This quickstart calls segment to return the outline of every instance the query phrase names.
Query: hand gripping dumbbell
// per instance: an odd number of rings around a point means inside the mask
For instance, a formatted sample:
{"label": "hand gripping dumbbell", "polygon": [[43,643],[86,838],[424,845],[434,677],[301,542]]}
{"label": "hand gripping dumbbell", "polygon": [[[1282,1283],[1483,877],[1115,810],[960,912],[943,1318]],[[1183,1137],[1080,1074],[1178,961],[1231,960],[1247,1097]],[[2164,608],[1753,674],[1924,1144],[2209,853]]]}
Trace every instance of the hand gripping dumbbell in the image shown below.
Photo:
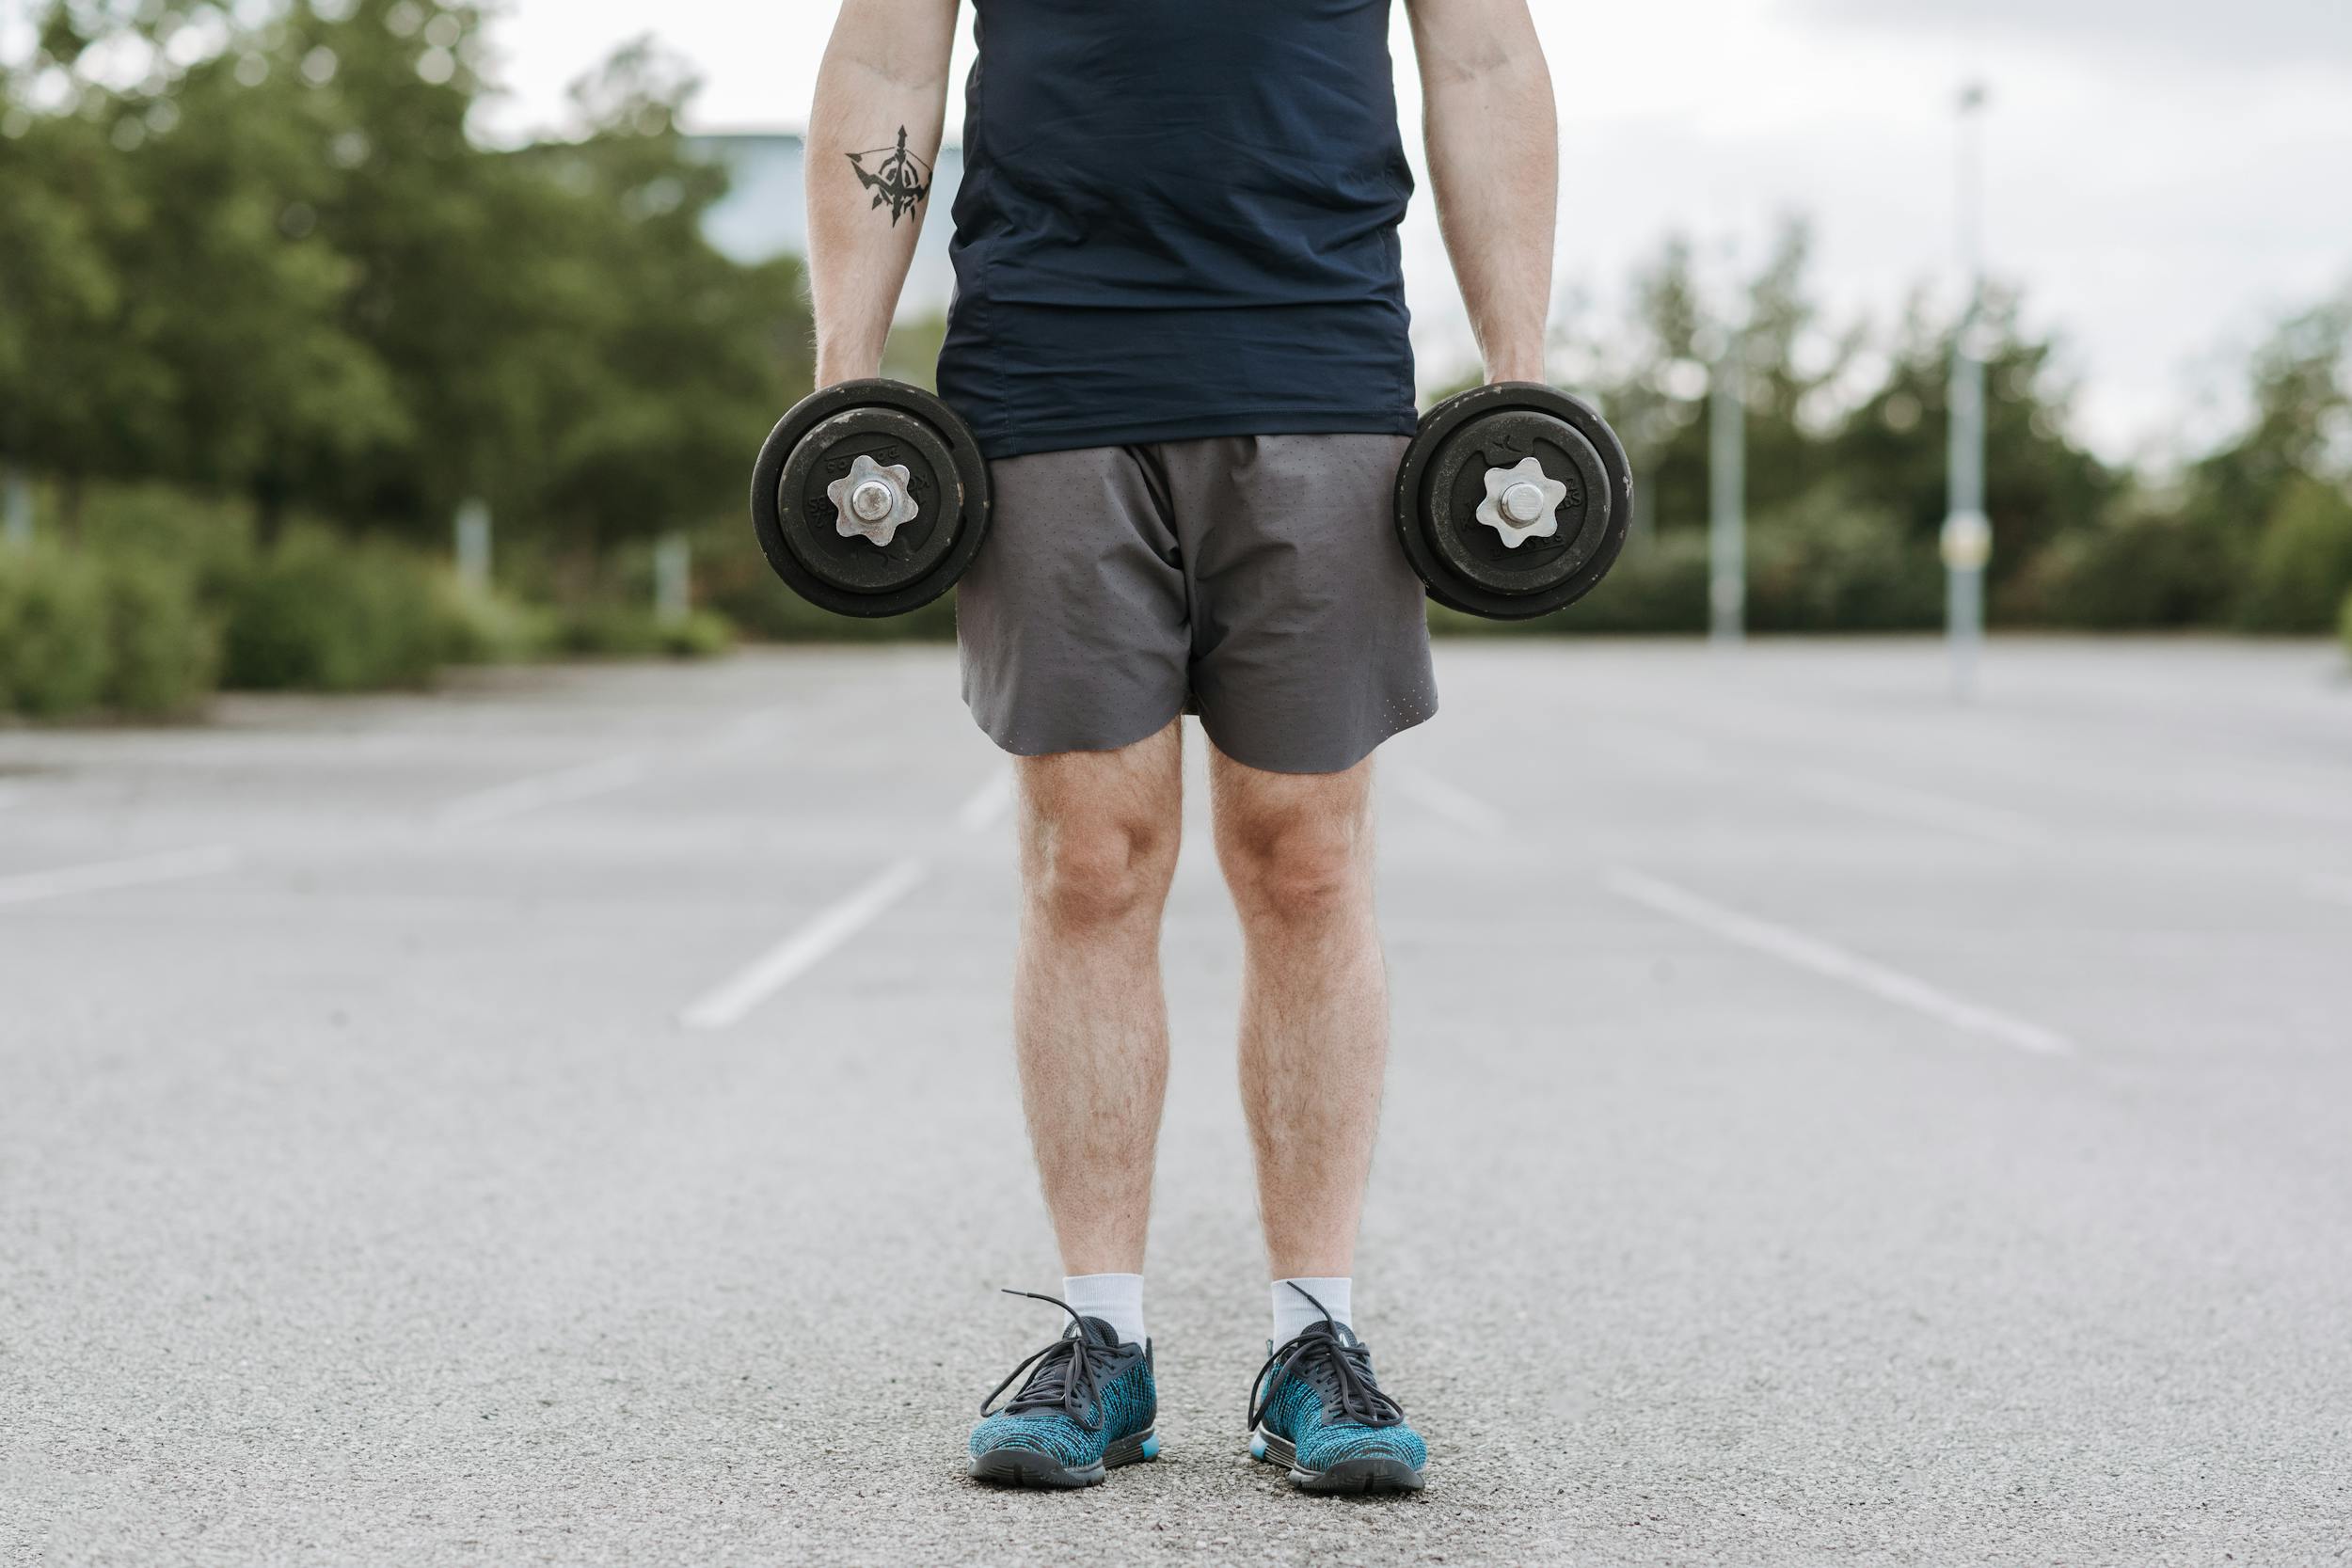
{"label": "hand gripping dumbbell", "polygon": [[912,611],[944,594],[965,571],[985,537],[991,510],[986,466],[968,426],[935,396],[904,383],[877,378],[849,381],[817,391],[795,405],[768,436],[755,466],[751,499],[755,528],[767,561],[789,587],[813,603],[838,613],[876,618]]}
{"label": "hand gripping dumbbell", "polygon": [[1631,474],[1624,446],[1596,410],[1581,400],[1542,384],[1512,382],[1485,385],[1444,401],[1424,416],[1399,468],[1393,519],[1405,554],[1435,600],[1454,610],[1491,619],[1530,619],[1563,608],[1589,592],[1610,569],[1623,546],[1631,515]]}

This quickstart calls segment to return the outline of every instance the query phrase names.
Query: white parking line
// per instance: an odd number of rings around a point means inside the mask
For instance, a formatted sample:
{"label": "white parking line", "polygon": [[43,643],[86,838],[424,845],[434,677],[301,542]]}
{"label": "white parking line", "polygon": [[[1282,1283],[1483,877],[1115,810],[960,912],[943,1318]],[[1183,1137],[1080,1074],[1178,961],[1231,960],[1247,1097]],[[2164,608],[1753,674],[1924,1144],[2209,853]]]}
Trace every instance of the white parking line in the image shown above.
{"label": "white parking line", "polygon": [[926,879],[930,868],[924,860],[910,858],[898,861],[837,903],[834,904],[731,978],[691,1005],[679,1017],[684,1026],[700,1030],[717,1030],[731,1026],[870,924]]}
{"label": "white parking line", "polygon": [[218,845],[127,859],[61,867],[0,879],[0,905],[20,904],[59,896],[183,879],[227,871],[240,863],[241,855],[233,847]]}
{"label": "white parking line", "polygon": [[1619,895],[1728,940],[1926,1015],[1953,1027],[2038,1053],[2068,1054],[2075,1048],[2065,1037],[2016,1017],[1958,999],[1928,983],[1799,931],[1733,911],[1661,879],[1621,866],[1607,873],[1607,885]]}
{"label": "white parking line", "polygon": [[[879,918],[930,876],[931,866],[922,858],[910,856],[896,862],[786,938],[741,971],[688,1006],[678,1017],[687,1027],[701,1030],[723,1029],[737,1022]],[[1015,778],[1009,766],[997,768],[957,810],[954,824],[963,833],[979,833],[995,825],[1008,814],[1014,800]]]}
{"label": "white parking line", "polygon": [[1498,838],[1503,835],[1509,822],[1502,810],[1435,776],[1406,765],[1391,764],[1384,767],[1384,776],[1398,792],[1437,816],[1481,837]]}
{"label": "white parking line", "polygon": [[1934,793],[1825,770],[1808,769],[1788,776],[1790,788],[1829,803],[1851,806],[1893,818],[2015,848],[2045,844],[2049,836],[2042,825],[2023,815]]}
{"label": "white parking line", "polygon": [[461,797],[442,806],[435,820],[445,828],[467,828],[501,820],[551,805],[574,801],[622,789],[641,781],[649,770],[645,759],[629,754],[541,775],[527,777]]}

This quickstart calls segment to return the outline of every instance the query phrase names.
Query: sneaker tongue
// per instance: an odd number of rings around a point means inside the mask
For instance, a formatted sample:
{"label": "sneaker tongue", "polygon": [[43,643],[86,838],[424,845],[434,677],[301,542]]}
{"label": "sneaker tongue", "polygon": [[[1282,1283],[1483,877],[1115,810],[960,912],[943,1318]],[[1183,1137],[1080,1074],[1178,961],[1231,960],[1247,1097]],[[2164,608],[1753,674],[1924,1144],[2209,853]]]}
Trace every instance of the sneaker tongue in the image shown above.
{"label": "sneaker tongue", "polygon": [[1094,1317],[1086,1317],[1082,1319],[1089,1339],[1106,1348],[1116,1349],[1121,1342],[1115,1329],[1104,1320]]}

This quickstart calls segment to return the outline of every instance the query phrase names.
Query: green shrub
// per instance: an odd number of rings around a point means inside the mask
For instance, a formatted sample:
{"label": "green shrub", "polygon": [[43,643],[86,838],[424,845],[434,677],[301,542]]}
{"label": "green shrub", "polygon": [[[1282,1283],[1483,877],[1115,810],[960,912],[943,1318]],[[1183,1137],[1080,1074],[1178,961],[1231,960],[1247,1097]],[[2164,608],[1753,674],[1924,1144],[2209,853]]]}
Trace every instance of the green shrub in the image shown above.
{"label": "green shrub", "polygon": [[555,644],[562,653],[578,656],[615,657],[648,657],[659,652],[659,633],[655,619],[648,611],[608,605],[575,607],[560,615]]}
{"label": "green shrub", "polygon": [[780,582],[757,547],[748,523],[699,533],[695,546],[697,598],[749,638],[777,641],[954,641],[955,620],[952,593],[909,614],[877,618],[840,615],[811,605]]}
{"label": "green shrub", "polygon": [[2347,594],[2341,610],[2339,620],[2339,631],[2348,655],[2352,655],[2352,594]]}
{"label": "green shrub", "polygon": [[795,642],[954,641],[956,629],[953,592],[908,614],[883,617],[859,617],[837,614],[806,602],[774,578],[762,563],[763,582],[755,582],[737,592],[715,592],[709,594],[710,607],[746,636],[763,641]]}
{"label": "green shrub", "polygon": [[731,650],[735,640],[734,627],[724,617],[713,611],[700,610],[690,614],[682,621],[663,623],[660,628],[661,652],[675,657],[692,658],[715,657]]}
{"label": "green shrub", "polygon": [[2103,630],[2184,626],[2209,623],[2221,613],[2231,590],[2232,573],[2223,541],[2176,513],[2157,507],[2142,507],[2062,537],[2028,562],[2009,581],[1994,608],[2002,621]]}
{"label": "green shrub", "polygon": [[437,611],[434,569],[413,553],[382,543],[362,543],[314,533],[289,536],[232,587],[224,639],[225,684],[238,689],[346,691],[428,684],[441,657],[446,624]]}
{"label": "green shrub", "polygon": [[1908,535],[1893,513],[1853,505],[1835,490],[1823,488],[1757,520],[1749,536],[1746,626],[1759,632],[1825,632],[1916,630],[1941,626],[1944,614],[1942,565],[1932,545]]}
{"label": "green shrub", "polygon": [[438,653],[444,662],[469,665],[524,661],[540,656],[554,644],[557,631],[551,614],[493,589],[466,587],[453,575],[442,573],[434,578],[434,596]]}
{"label": "green shrub", "polygon": [[229,586],[249,570],[253,554],[253,531],[248,505],[163,483],[91,484],[86,501],[80,537],[84,547],[111,562],[135,558],[158,562],[188,578],[201,604],[217,605]]}
{"label": "green shrub", "polygon": [[1530,620],[1500,622],[1463,614],[1432,603],[1428,611],[1431,629],[1438,635],[1492,635],[1581,633],[1612,634],[1703,632],[1708,625],[1708,544],[1703,532],[1686,529],[1629,541],[1606,578],[1584,597],[1557,612]]}
{"label": "green shrub", "polygon": [[104,585],[100,571],[88,561],[44,547],[0,551],[0,708],[43,719],[69,716],[96,706],[103,696],[109,658]]}
{"label": "green shrub", "polygon": [[733,643],[733,628],[724,617],[709,610],[697,610],[679,622],[663,622],[646,609],[604,604],[579,608],[562,617],[556,641],[563,652],[591,657],[698,657],[723,653]]}
{"label": "green shrub", "polygon": [[42,718],[65,718],[101,707],[132,716],[163,717],[187,712],[211,691],[217,666],[217,636],[199,603],[192,567],[134,554],[106,558],[40,548],[30,553],[0,552],[0,708]]}
{"label": "green shrub", "polygon": [[104,626],[109,655],[104,689],[105,705],[119,713],[142,717],[171,717],[194,709],[212,690],[220,666],[218,632],[199,604],[195,571],[140,556],[123,556],[106,562],[103,572]]}
{"label": "green shrub", "polygon": [[2281,497],[2259,536],[2237,609],[2237,623],[2248,630],[2292,633],[2324,632],[2332,628],[2345,594],[2352,591],[2352,500],[2339,485],[2305,477],[2293,483]]}

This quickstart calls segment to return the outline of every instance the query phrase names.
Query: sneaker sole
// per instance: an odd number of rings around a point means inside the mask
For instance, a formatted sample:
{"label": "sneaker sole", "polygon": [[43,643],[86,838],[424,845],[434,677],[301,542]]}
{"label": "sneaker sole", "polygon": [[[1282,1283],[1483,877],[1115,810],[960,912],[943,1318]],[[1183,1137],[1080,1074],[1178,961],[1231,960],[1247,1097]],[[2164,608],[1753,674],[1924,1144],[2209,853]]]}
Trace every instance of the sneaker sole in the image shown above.
{"label": "sneaker sole", "polygon": [[1261,1428],[1253,1434],[1249,1453],[1254,1460],[1286,1467],[1291,1484],[1303,1491],[1330,1494],[1367,1494],[1420,1491],[1425,1487],[1424,1472],[1391,1456],[1372,1455],[1343,1460],[1320,1471],[1300,1468],[1292,1443]]}
{"label": "sneaker sole", "polygon": [[1154,1460],[1159,1450],[1154,1429],[1108,1444],[1102,1459],[1088,1465],[1073,1467],[1060,1465],[1051,1455],[1033,1449],[1008,1448],[993,1449],[972,1458],[968,1473],[973,1479],[999,1485],[1044,1489],[1076,1489],[1102,1483],[1110,1468]]}

